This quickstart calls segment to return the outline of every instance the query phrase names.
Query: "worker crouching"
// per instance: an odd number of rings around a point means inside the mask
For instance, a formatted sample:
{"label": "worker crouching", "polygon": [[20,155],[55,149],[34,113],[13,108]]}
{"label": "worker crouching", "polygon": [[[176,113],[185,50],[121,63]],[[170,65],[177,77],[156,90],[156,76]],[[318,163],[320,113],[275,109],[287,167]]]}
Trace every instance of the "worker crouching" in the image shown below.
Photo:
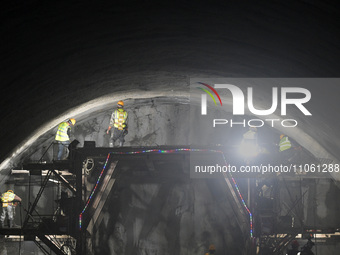
{"label": "worker crouching", "polygon": [[14,193],[12,190],[8,190],[7,192],[3,193],[1,197],[2,207],[2,213],[0,219],[1,223],[1,227],[4,228],[4,222],[6,217],[6,213],[8,215],[9,225],[10,229],[11,228],[13,227],[13,223],[15,206],[14,202],[21,202],[21,198],[15,194]]}

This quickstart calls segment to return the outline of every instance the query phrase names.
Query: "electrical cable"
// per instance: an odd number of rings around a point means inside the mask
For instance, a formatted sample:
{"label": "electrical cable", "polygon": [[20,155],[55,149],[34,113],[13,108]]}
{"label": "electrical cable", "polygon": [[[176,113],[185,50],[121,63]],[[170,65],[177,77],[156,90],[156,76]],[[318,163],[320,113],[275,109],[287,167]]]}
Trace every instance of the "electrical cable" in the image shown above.
{"label": "electrical cable", "polygon": [[[82,211],[79,215],[79,228],[81,231],[82,227],[82,219],[83,215],[87,209],[91,200],[94,195],[99,184],[102,176],[104,172],[106,169],[107,164],[109,161],[111,155],[130,155],[134,154],[155,153],[161,153],[166,154],[173,153],[177,153],[185,151],[190,152],[206,152],[221,153],[222,156],[226,165],[227,165],[227,161],[226,160],[223,152],[218,150],[204,149],[197,149],[181,148],[177,148],[179,149],[164,150],[156,149],[144,150],[140,151],[120,152],[112,152],[108,153],[105,163],[101,172],[98,178],[95,186],[90,194],[90,195]],[[231,174],[230,173],[231,179],[232,181],[236,190],[241,201],[243,206],[248,213],[249,214],[250,228],[250,236],[252,239],[253,235],[253,216],[251,212],[245,202],[238,186],[235,179],[233,178]]]}

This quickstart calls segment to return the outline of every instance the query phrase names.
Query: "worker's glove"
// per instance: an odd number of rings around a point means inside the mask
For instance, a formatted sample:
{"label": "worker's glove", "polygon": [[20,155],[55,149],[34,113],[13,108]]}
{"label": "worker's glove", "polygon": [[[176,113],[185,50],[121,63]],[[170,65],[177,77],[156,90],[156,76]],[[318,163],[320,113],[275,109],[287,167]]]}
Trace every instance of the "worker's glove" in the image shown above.
{"label": "worker's glove", "polygon": [[128,127],[124,128],[123,134],[125,137],[128,133],[128,128],[126,128]]}

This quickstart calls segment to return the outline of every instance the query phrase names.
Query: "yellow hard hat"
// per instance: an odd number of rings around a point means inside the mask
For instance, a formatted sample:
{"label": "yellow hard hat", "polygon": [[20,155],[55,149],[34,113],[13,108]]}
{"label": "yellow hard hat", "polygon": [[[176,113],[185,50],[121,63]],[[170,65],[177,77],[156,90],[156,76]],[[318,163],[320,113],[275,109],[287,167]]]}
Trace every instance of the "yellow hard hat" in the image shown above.
{"label": "yellow hard hat", "polygon": [[74,118],[70,118],[72,119],[68,119],[70,120],[68,121],[72,123],[72,125],[75,125],[76,121]]}
{"label": "yellow hard hat", "polygon": [[6,192],[13,193],[15,192],[13,190],[9,190]]}
{"label": "yellow hard hat", "polygon": [[212,243],[209,247],[209,250],[212,250],[210,251],[215,250],[215,247]]}
{"label": "yellow hard hat", "polygon": [[120,101],[119,100],[117,104],[119,107],[123,107],[124,106],[124,102],[121,100]]}

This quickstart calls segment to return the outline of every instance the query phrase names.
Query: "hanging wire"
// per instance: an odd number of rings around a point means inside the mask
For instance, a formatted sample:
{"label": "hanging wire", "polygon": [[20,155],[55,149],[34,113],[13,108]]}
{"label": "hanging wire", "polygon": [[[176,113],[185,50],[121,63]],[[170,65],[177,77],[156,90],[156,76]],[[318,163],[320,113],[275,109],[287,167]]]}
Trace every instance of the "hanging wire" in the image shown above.
{"label": "hanging wire", "polygon": [[[176,149],[167,150],[153,149],[139,151],[121,152],[112,152],[108,153],[105,163],[101,172],[97,180],[96,184],[91,193],[82,211],[79,215],[79,228],[81,231],[82,227],[82,218],[89,205],[91,200],[95,193],[97,189],[103,174],[105,172],[107,164],[109,161],[111,155],[130,155],[134,154],[155,153],[160,153],[165,154],[176,153],[185,151],[190,152],[206,152],[221,153],[222,156],[226,165],[227,165],[227,161],[226,160],[223,152],[218,150],[204,149],[195,149],[183,148],[180,148]],[[232,176],[231,174],[230,174],[232,181],[240,199],[245,209],[248,213],[249,214],[250,228],[250,236],[252,239],[253,235],[253,216],[251,212],[245,202],[236,181]]]}

